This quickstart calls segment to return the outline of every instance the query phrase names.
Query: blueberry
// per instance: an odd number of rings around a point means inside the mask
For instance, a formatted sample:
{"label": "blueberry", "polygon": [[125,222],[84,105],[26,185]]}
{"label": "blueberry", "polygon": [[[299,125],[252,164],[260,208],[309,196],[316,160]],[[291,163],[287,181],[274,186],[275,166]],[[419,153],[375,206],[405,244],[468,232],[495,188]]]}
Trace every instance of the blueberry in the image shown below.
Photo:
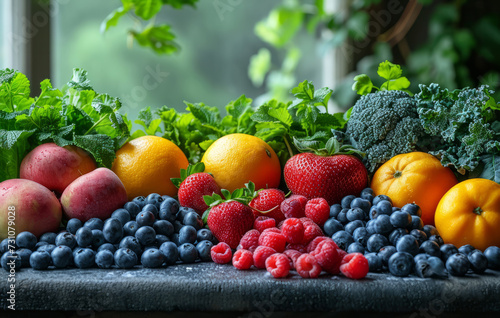
{"label": "blueberry", "polygon": [[364,227],[358,227],[360,228],[356,228],[353,233],[353,237],[354,241],[359,243],[364,246],[366,247],[369,236],[367,229]]}
{"label": "blueberry", "polygon": [[102,269],[110,269],[114,262],[114,254],[112,251],[108,250],[101,250],[100,252],[99,250],[95,256],[95,262],[98,267]]}
{"label": "blueberry", "polygon": [[405,252],[410,254],[414,256],[418,254],[419,250],[419,245],[417,239],[413,236],[408,234],[403,236],[398,240],[396,244],[396,248],[398,252]]}
{"label": "blueberry", "polygon": [[55,246],[55,239],[57,236],[57,234],[52,232],[47,232],[40,236],[39,242],[47,242],[49,244],[54,244]]}
{"label": "blueberry", "polygon": [[468,244],[461,246],[458,250],[458,252],[463,254],[467,256],[471,253],[476,250],[472,245]]}
{"label": "blueberry", "polygon": [[425,253],[419,253],[421,254],[417,254],[414,258],[415,263],[421,260],[425,260],[425,261],[431,256]]}
{"label": "blueberry", "polygon": [[142,246],[146,246],[154,244],[156,236],[156,233],[152,227],[148,226],[143,226],[138,229],[135,235],[135,236],[139,242]]}
{"label": "blueberry", "polygon": [[420,246],[424,241],[427,241],[427,236],[424,231],[416,229],[413,229],[410,233],[410,235],[414,236],[417,240]]}
{"label": "blueberry", "polygon": [[14,272],[17,270],[21,269],[22,265],[22,261],[21,257],[18,253],[14,252],[6,251],[8,252],[3,253],[0,259],[1,266],[5,271],[9,272],[13,271]]}
{"label": "blueberry", "polygon": [[370,236],[376,233],[374,224],[374,220],[370,220],[366,223],[365,227],[367,231]]}
{"label": "blueberry", "polygon": [[182,221],[184,225],[188,225],[192,226],[197,230],[201,229],[203,226],[203,221],[201,217],[198,213],[194,212],[187,212]]}
{"label": "blueberry", "polygon": [[412,255],[408,253],[404,252],[396,252],[389,258],[388,265],[389,271],[392,275],[400,277],[405,277],[410,275],[413,270],[414,266],[414,260]]}
{"label": "blueberry", "polygon": [[[50,265],[52,260],[51,259],[51,254],[50,254],[46,251],[34,251],[30,256],[30,258],[29,262],[31,267],[36,270],[43,270],[47,269]],[[71,235],[69,232],[68,233]]]}
{"label": "blueberry", "polygon": [[361,244],[357,242],[353,242],[348,246],[347,253],[359,253],[364,254],[365,250],[365,248]]}
{"label": "blueberry", "polygon": [[138,240],[134,237],[130,236],[126,236],[120,241],[119,248],[129,249],[133,251],[139,257],[142,253],[142,249],[141,245]]}
{"label": "blueberry", "polygon": [[455,276],[465,276],[470,267],[470,263],[467,257],[467,256],[464,255],[460,253],[456,253],[449,256],[446,261],[446,268],[449,274]]}
{"label": "blueberry", "polygon": [[110,251],[113,255],[117,248],[113,244],[109,243],[106,243],[102,245],[97,249],[97,253],[98,252],[105,250]]}
{"label": "blueberry", "polygon": [[342,209],[337,216],[337,220],[343,224],[347,224],[349,222],[347,218],[347,215],[348,209]]}
{"label": "blueberry", "polygon": [[95,249],[99,248],[99,247],[105,243],[106,243],[105,238],[103,234],[102,230],[94,229],[92,232],[93,239],[92,240],[92,247]]}
{"label": "blueberry", "polygon": [[363,189],[360,194],[360,196],[364,194],[369,194],[373,196],[374,196],[374,192],[373,189],[368,187],[368,188]]}
{"label": "blueberry", "polygon": [[379,195],[375,197],[374,196],[373,203],[372,201],[373,206],[378,204],[379,202],[384,201],[389,201],[391,204],[392,206],[392,201],[388,196],[384,195]]}
{"label": "blueberry", "polygon": [[379,213],[380,214],[387,215],[391,215],[392,213],[392,204],[390,201],[384,200],[377,203],[376,207]]}
{"label": "blueberry", "polygon": [[67,246],[61,245],[62,246],[58,246],[52,251],[51,256],[53,265],[57,268],[65,268],[72,264],[73,262],[73,254],[71,249]]}
{"label": "blueberry", "polygon": [[361,208],[357,207],[356,207],[349,209],[346,214],[346,217],[349,222],[355,221],[356,220],[360,220],[360,221],[364,220],[365,213],[364,212]]}
{"label": "blueberry", "polygon": [[175,243],[177,247],[178,246],[181,245],[179,241],[179,235],[178,233],[174,233],[171,237],[171,242]]}
{"label": "blueberry", "polygon": [[415,229],[422,230],[424,225],[423,226],[423,222],[419,216],[412,215],[411,217],[412,219],[411,225],[411,229]]}
{"label": "blueberry", "polygon": [[430,225],[424,225],[423,229],[422,230],[426,233],[427,237],[431,237],[433,235],[439,235],[438,231],[437,230],[434,226]]}
{"label": "blueberry", "polygon": [[398,207],[394,207],[393,205],[392,212],[392,213],[401,211],[401,208]]}
{"label": "blueberry", "polygon": [[447,273],[445,271],[445,266],[443,262],[440,258],[432,256],[427,259],[427,263],[429,264],[431,271],[432,269],[432,273],[431,277],[440,278],[442,278],[447,277]]}
{"label": "blueberry", "polygon": [[343,209],[347,209],[350,208],[350,205],[352,201],[357,197],[353,195],[348,195],[343,198],[342,198],[341,202],[341,206]]}
{"label": "blueberry", "polygon": [[477,274],[481,274],[487,269],[488,265],[488,260],[484,254],[480,251],[479,250],[475,250],[468,255],[466,255],[469,261],[471,269]]}
{"label": "blueberry", "polygon": [[363,227],[365,226],[363,222],[364,221],[359,220],[355,220],[345,225],[345,231],[352,235],[353,235],[354,231],[358,228]]}
{"label": "blueberry", "polygon": [[115,218],[119,220],[122,226],[126,224],[127,222],[131,220],[131,217],[129,212],[125,209],[121,208],[116,210],[112,213],[111,218]]}
{"label": "blueberry", "polygon": [[139,227],[148,226],[152,226],[154,223],[156,218],[155,217],[153,212],[149,211],[145,211],[143,210],[136,216],[136,220],[135,220]]}
{"label": "blueberry", "polygon": [[400,211],[396,211],[398,212],[393,212],[390,216],[390,221],[392,225],[396,228],[404,228],[408,227],[411,223],[412,219],[410,214],[406,212]]}
{"label": "blueberry", "polygon": [[374,198],[374,193],[372,189],[370,188],[366,188],[362,190],[360,194],[360,197],[372,203],[372,202]]}
{"label": "blueberry", "polygon": [[55,243],[56,246],[63,245],[70,247],[72,250],[76,245],[77,243],[74,235],[68,232],[63,232],[59,234],[58,234],[55,241],[56,245]]}
{"label": "blueberry", "polygon": [[198,257],[198,251],[194,245],[189,243],[184,243],[178,247],[179,253],[179,257],[183,263],[191,263],[195,262]]}
{"label": "blueberry", "polygon": [[212,232],[208,229],[204,228],[197,231],[197,241],[200,242],[207,240],[215,244],[215,238]]}
{"label": "blueberry", "polygon": [[484,254],[488,260],[488,268],[494,270],[500,270],[500,247],[495,246],[491,246],[486,249],[485,248]]}
{"label": "blueberry", "polygon": [[408,203],[401,208],[401,212],[402,211],[406,212],[413,216],[416,216],[421,217],[422,215],[422,211],[418,205],[414,203]]}
{"label": "blueberry", "polygon": [[172,197],[168,195],[163,195],[161,196],[163,200],[164,201],[168,199],[172,199]]}
{"label": "blueberry", "polygon": [[437,243],[440,247],[441,246],[445,243],[444,242],[440,235],[431,235],[428,239],[429,241],[433,241]]}
{"label": "blueberry", "polygon": [[134,202],[127,202],[124,206],[123,208],[128,211],[130,218],[131,219],[135,219],[136,215],[140,212],[142,208],[137,204]]}
{"label": "blueberry", "polygon": [[[392,209],[389,209],[388,206],[389,205],[388,201],[381,201],[383,207],[385,206],[386,208],[380,208],[380,206],[379,205],[373,206],[372,207],[369,212],[369,215],[368,215],[371,220],[376,219],[378,216],[383,215],[389,215],[392,213]],[[383,202],[388,202],[386,203],[382,203]]]}
{"label": "blueberry", "polygon": [[84,248],[80,247],[75,247],[72,252],[73,256],[73,258],[76,254],[78,252]]}
{"label": "blueberry", "polygon": [[37,248],[37,251],[41,252],[44,251],[48,252],[50,254],[56,247],[56,245],[52,244],[45,244],[47,245],[43,245]]}
{"label": "blueberry", "polygon": [[388,266],[388,263],[391,256],[397,252],[397,251],[396,247],[389,245],[381,248],[377,254],[380,258],[381,259],[384,266]]}
{"label": "blueberry", "polygon": [[180,229],[184,226],[179,220],[175,220],[173,223],[174,229],[174,233],[179,233]]}
{"label": "blueberry", "polygon": [[171,240],[166,236],[161,234],[157,234],[155,237],[155,243],[154,245],[159,248],[164,242],[167,242]]}
{"label": "blueberry", "polygon": [[337,231],[332,237],[332,238],[339,248],[340,248],[345,251],[347,250],[348,246],[354,242],[352,235],[345,231]]}
{"label": "blueberry", "polygon": [[432,274],[432,271],[427,259],[423,259],[421,260],[415,261],[415,273],[418,277],[425,278],[430,278]]}
{"label": "blueberry", "polygon": [[407,230],[403,228],[396,228],[398,229],[394,229],[390,234],[388,238],[390,243],[395,246],[400,237],[409,233],[408,230]]}
{"label": "blueberry", "polygon": [[212,261],[211,256],[211,248],[213,247],[213,243],[211,241],[207,240],[202,240],[196,245],[196,249],[197,249],[199,257],[201,260],[202,261]]}
{"label": "blueberry", "polygon": [[428,241],[425,241],[420,245],[419,250],[421,253],[425,253],[430,256],[440,257],[441,256],[441,252],[440,247],[436,242],[427,240]]}
{"label": "blueberry", "polygon": [[[35,250],[38,250],[40,246],[47,245],[49,245],[49,243],[42,241],[44,242],[39,241],[35,246]],[[52,245],[54,245],[53,243]]]}
{"label": "blueberry", "polygon": [[139,227],[136,221],[128,221],[123,227],[123,236],[134,236],[136,232]]}
{"label": "blueberry", "polygon": [[141,210],[146,204],[146,198],[143,196],[138,196],[136,197],[131,201],[136,204],[140,207]]}
{"label": "blueberry", "polygon": [[155,219],[159,219],[159,212],[157,206],[153,204],[146,204],[142,209],[140,213],[145,212],[151,212],[153,215]]}
{"label": "blueberry", "polygon": [[363,218],[364,216],[364,215],[368,215],[368,213],[371,207],[371,202],[362,198],[356,198],[351,201],[350,208],[352,209],[359,208],[363,213]]}
{"label": "blueberry", "polygon": [[114,257],[114,261],[116,265],[120,268],[127,269],[133,268],[137,264],[138,260],[138,256],[131,249],[125,248],[120,248],[115,252]]}
{"label": "blueberry", "polygon": [[[393,227],[390,221],[390,216],[388,215],[382,214],[377,217],[374,221],[374,225],[375,233],[386,235],[390,234],[394,228]],[[384,201],[382,202],[386,202],[388,201]]]}
{"label": "blueberry", "polygon": [[26,248],[31,250],[35,250],[34,249],[37,242],[37,237],[33,234],[32,233],[27,231],[23,231],[18,234],[16,238],[16,245],[20,248]]}
{"label": "blueberry", "polygon": [[156,233],[159,234],[166,235],[164,236],[170,237],[174,232],[174,228],[172,224],[169,221],[165,220],[157,220],[153,225],[153,227]]}
{"label": "blueberry", "polygon": [[369,252],[378,252],[382,247],[387,246],[389,242],[388,241],[386,237],[380,234],[372,234],[368,239],[367,244],[367,248]]}
{"label": "blueberry", "polygon": [[76,232],[75,238],[78,245],[78,246],[83,247],[87,247],[93,244],[93,234],[91,229],[87,227],[80,227]]}
{"label": "blueberry", "polygon": [[31,255],[33,251],[29,249],[25,248],[21,248],[23,249],[18,249],[16,252],[19,256],[21,259],[21,267],[28,267],[30,266],[29,261],[30,255]]}
{"label": "blueberry", "polygon": [[78,252],[74,254],[74,262],[75,266],[81,269],[90,268],[94,266],[95,264],[95,253],[92,249],[88,248],[83,248],[78,251]]}
{"label": "blueberry", "polygon": [[176,216],[179,211],[180,206],[178,202],[174,199],[172,198],[168,198],[170,199],[166,199],[161,203],[159,211],[159,218],[163,220],[168,220],[166,221],[174,222],[176,218]]}
{"label": "blueberry", "polygon": [[146,205],[148,204],[152,204],[159,208],[161,204],[164,200],[162,196],[156,193],[151,193],[153,194],[149,194],[146,198]]}
{"label": "blueberry", "polygon": [[339,214],[342,209],[341,205],[339,204],[334,204],[330,206],[330,218],[336,218],[338,214]]}
{"label": "blueberry", "polygon": [[176,263],[179,257],[179,253],[178,248],[176,244],[172,242],[165,242],[160,246],[160,250],[165,257],[165,261],[168,265],[172,265]]}
{"label": "blueberry", "polygon": [[144,252],[141,257],[141,263],[144,267],[149,268],[157,268],[161,266],[164,263],[165,257],[160,251],[159,249],[155,248],[151,248]]}
{"label": "blueberry", "polygon": [[76,234],[76,231],[83,226],[83,222],[80,220],[76,218],[72,218],[70,219],[69,219],[66,225],[66,230],[72,234]]}
{"label": "blueberry", "polygon": [[105,221],[103,230],[103,234],[106,241],[113,244],[117,243],[122,239],[123,235],[123,226],[120,220],[119,220],[115,218],[110,218]]}
{"label": "blueberry", "polygon": [[102,231],[104,224],[104,223],[101,219],[97,218],[91,218],[85,222],[83,226],[90,228],[92,230],[96,229]]}
{"label": "blueberry", "polygon": [[188,207],[185,207],[181,206],[176,216],[176,219],[182,222],[183,222],[184,218],[188,213],[192,212],[196,213],[197,212],[193,209]]}
{"label": "blueberry", "polygon": [[379,272],[382,270],[383,266],[382,261],[378,255],[376,254],[378,253],[368,253],[364,255],[367,260],[369,264],[369,272]]}
{"label": "blueberry", "polygon": [[194,244],[197,238],[197,231],[193,226],[189,225],[184,225],[179,232],[179,242],[180,244],[189,243]]}
{"label": "blueberry", "polygon": [[454,254],[458,253],[458,249],[452,244],[445,244],[440,247],[441,253],[441,257],[444,262],[446,262],[449,257]]}

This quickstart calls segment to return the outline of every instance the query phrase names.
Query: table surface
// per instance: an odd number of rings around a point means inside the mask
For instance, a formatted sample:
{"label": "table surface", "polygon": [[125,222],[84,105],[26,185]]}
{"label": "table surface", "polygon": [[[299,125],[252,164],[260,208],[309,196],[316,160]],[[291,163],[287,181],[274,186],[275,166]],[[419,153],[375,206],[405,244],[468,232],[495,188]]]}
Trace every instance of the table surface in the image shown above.
{"label": "table surface", "polygon": [[[269,312],[288,311],[338,311],[403,312],[416,312],[422,315],[446,312],[481,312],[500,311],[500,272],[489,270],[482,276],[471,274],[465,277],[452,277],[442,280],[413,277],[399,278],[384,274],[369,273],[366,278],[356,281],[339,276],[323,275],[316,279],[303,279],[294,272],[286,279],[275,279],[264,270],[239,271],[230,265],[218,265],[211,262],[179,265],[158,269],[135,268],[127,270],[117,269],[73,269],[37,271],[29,268],[17,271],[15,290],[16,310],[111,310],[115,311],[132,310],[165,311],[240,311],[260,313],[259,317]],[[7,272],[0,270],[0,308],[6,309],[9,304],[6,297],[10,287],[7,281]]]}

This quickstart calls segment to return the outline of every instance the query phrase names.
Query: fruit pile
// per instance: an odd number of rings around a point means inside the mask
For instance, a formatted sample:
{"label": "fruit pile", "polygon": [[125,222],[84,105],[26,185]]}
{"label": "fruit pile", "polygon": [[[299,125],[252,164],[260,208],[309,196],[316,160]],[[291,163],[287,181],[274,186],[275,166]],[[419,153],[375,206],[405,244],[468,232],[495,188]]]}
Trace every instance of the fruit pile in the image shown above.
{"label": "fruit pile", "polygon": [[[199,261],[211,261],[211,248],[217,241],[209,229],[203,228],[201,217],[193,209],[180,206],[177,200],[165,195],[151,194],[146,197],[139,196],[113,212],[110,218],[103,220],[95,217],[83,222],[76,218],[69,219],[65,228],[58,233],[48,232],[41,235],[39,241],[32,232],[25,231],[18,234],[14,244],[7,238],[0,244],[1,264],[5,270],[9,270],[8,261],[15,258],[16,268],[29,267],[39,270],[43,270],[53,266],[60,269],[69,267],[88,268],[96,266],[106,269],[114,265],[119,268],[131,268],[139,264],[149,268],[154,268],[182,263],[193,263]],[[15,250],[8,247],[15,245]]]}

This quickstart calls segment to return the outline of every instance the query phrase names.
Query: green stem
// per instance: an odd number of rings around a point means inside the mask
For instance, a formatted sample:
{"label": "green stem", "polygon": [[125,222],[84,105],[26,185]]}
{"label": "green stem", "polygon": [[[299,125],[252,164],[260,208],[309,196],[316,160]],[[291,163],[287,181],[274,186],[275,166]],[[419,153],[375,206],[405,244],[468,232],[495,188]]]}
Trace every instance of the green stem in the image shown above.
{"label": "green stem", "polygon": [[285,135],[283,138],[286,146],[290,155],[291,158],[292,156],[293,158],[294,154],[288,141]]}

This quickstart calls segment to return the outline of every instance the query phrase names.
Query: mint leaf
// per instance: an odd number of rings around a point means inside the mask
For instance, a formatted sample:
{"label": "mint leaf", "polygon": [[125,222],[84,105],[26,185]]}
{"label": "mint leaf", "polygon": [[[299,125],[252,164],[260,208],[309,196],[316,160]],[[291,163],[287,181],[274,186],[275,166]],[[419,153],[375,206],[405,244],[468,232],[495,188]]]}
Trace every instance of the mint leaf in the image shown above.
{"label": "mint leaf", "polygon": [[150,48],[154,51],[159,54],[171,54],[179,50],[178,44],[174,41],[176,37],[170,30],[172,28],[168,25],[159,25],[157,26],[150,26],[143,30],[142,32],[130,31],[130,33],[137,41],[141,46]]}
{"label": "mint leaf", "polygon": [[115,144],[112,138],[107,135],[101,134],[93,134],[89,135],[81,136],[76,134],[73,139],[75,145],[91,153],[96,161],[109,168],[111,167],[116,155],[115,152]]}
{"label": "mint leaf", "polygon": [[123,6],[116,9],[109,14],[104,20],[101,24],[101,28],[100,29],[101,33],[103,33],[107,31],[110,27],[115,26],[117,25],[121,17],[125,15],[130,11],[132,7],[132,3],[127,1],[125,1]]}
{"label": "mint leaf", "polygon": [[370,78],[365,74],[361,74],[354,77],[354,83],[352,87],[352,90],[356,92],[360,95],[365,95],[371,93],[371,92],[374,87],[374,86]]}
{"label": "mint leaf", "polygon": [[410,84],[409,80],[405,77],[400,77],[400,78],[389,80],[384,83],[381,85],[380,90],[405,90],[409,88]]}
{"label": "mint leaf", "polygon": [[149,20],[150,19],[154,16],[161,10],[162,6],[162,1],[160,0],[133,0],[133,3],[135,7],[135,14],[145,20]]}
{"label": "mint leaf", "polygon": [[386,60],[385,62],[380,63],[379,68],[378,66],[377,74],[381,77],[387,80],[392,80],[400,78],[402,74],[402,70],[400,66],[392,63]]}

